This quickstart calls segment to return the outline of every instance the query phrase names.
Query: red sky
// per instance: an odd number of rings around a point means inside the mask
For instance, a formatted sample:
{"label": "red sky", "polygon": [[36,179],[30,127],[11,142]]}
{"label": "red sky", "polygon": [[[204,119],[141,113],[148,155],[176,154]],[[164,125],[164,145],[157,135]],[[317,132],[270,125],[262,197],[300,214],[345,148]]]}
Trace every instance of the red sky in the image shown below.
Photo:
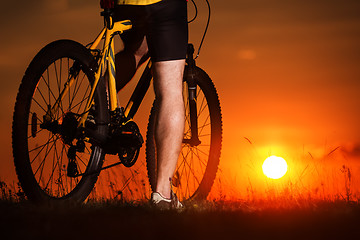
{"label": "red sky", "polygon": [[[316,0],[310,1],[288,0],[223,0],[219,1],[211,0],[212,14],[210,28],[197,64],[206,70],[214,81],[219,93],[223,112],[224,130],[224,141],[221,162],[222,176],[229,184],[234,178],[239,185],[254,172],[258,173],[258,166],[270,153],[282,156],[293,164],[292,168],[300,169],[306,159],[314,161],[318,164],[329,164],[321,162],[325,154],[339,146],[336,157],[331,159],[337,169],[344,164],[353,165],[353,171],[359,171],[358,163],[360,154],[360,116],[359,112],[360,70],[360,2],[356,0]],[[0,123],[2,135],[0,153],[2,157],[0,164],[0,180],[15,181],[11,150],[11,121],[13,108],[18,86],[25,70],[34,55],[48,42],[61,38],[70,38],[85,44],[93,39],[102,26],[102,21],[99,15],[98,1],[43,0],[34,2],[22,0],[15,3],[3,3],[0,16],[1,39],[0,72],[4,83],[0,90],[2,110],[0,114]],[[190,26],[191,41],[198,44],[203,28],[207,10],[202,0],[197,0],[200,18]],[[317,164],[314,170],[307,170],[310,176],[321,167]],[[244,137],[250,138],[251,145]],[[251,181],[256,182],[255,176]]]}

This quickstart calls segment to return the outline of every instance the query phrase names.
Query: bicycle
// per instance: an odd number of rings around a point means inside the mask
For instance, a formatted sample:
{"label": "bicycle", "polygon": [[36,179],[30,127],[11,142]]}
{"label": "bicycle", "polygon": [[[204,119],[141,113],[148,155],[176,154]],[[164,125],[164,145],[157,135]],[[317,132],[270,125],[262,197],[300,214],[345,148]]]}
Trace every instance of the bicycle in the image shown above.
{"label": "bicycle", "polygon": [[[108,168],[121,164],[129,168],[135,164],[144,141],[137,125],[133,119],[151,83],[151,60],[149,60],[126,106],[120,106],[117,99],[114,58],[114,37],[130,30],[132,26],[130,21],[112,22],[112,10],[106,9],[101,13],[104,18],[104,27],[94,41],[86,47],[79,43],[71,40],[57,40],[45,46],[34,58],[29,65],[23,77],[17,96],[14,110],[12,132],[12,143],[15,168],[20,184],[28,199],[34,202],[45,202],[50,201],[59,202],[68,201],[81,202],[85,200],[93,189],[101,171]],[[189,44],[184,75],[184,99],[186,111],[186,123],[182,148],[177,167],[172,181],[173,189],[182,201],[205,199],[209,194],[215,178],[219,163],[222,139],[222,119],[219,99],[213,82],[203,70],[196,66],[193,45]],[[154,137],[156,103],[155,99],[150,113],[146,137],[146,167],[151,188],[154,189],[156,182],[156,151]],[[118,163],[103,166],[106,154],[118,155]],[[100,42],[104,46],[99,49]]]}

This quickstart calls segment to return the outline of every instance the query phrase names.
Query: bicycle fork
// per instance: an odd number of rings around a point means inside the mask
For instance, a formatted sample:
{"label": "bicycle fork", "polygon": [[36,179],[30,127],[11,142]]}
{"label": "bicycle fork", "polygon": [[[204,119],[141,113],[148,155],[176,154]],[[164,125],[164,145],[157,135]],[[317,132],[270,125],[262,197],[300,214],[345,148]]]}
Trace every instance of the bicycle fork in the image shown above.
{"label": "bicycle fork", "polygon": [[187,55],[188,55],[186,60],[188,67],[187,71],[185,73],[184,79],[186,80],[188,88],[188,92],[190,117],[190,122],[191,138],[189,139],[183,139],[183,143],[190,144],[191,147],[201,144],[201,142],[199,139],[198,125],[197,104],[197,87],[195,79],[195,67],[196,65],[195,60],[193,57],[194,52],[194,48],[192,44],[188,44],[188,46]]}

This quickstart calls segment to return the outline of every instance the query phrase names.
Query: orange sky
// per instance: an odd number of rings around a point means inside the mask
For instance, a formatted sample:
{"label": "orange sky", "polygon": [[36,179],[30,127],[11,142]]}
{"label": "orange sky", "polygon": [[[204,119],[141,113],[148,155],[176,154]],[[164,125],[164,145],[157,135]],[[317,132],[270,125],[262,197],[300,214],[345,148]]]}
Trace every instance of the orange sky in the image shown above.
{"label": "orange sky", "polygon": [[[315,170],[307,170],[310,176],[325,164],[323,156],[338,146],[342,146],[331,160],[337,170],[344,164],[353,165],[353,171],[359,171],[358,163],[360,155],[360,121],[358,92],[360,88],[360,2],[356,0],[315,0],[308,2],[297,0],[225,0],[217,1],[211,0],[212,18],[207,37],[197,64],[206,70],[214,81],[219,93],[223,112],[224,130],[224,141],[221,161],[222,179],[241,192],[246,185],[242,183],[251,176],[254,183],[261,180],[253,176],[251,172],[258,174],[258,165],[270,154],[279,154],[292,163],[292,167],[300,169],[308,160]],[[0,123],[2,135],[0,153],[2,157],[0,164],[0,180],[12,181],[15,179],[11,150],[11,121],[13,108],[18,86],[27,65],[39,49],[50,41],[61,38],[70,38],[86,44],[93,39],[102,25],[97,0],[60,1],[42,0],[35,3],[23,0],[15,3],[3,3],[0,16],[1,39],[0,70],[4,85],[0,90],[2,110],[0,114]],[[197,44],[201,35],[206,14],[205,5],[198,0],[200,13],[199,20],[190,25],[192,41]],[[14,14],[9,5],[18,4],[15,19],[9,17]],[[300,175],[294,173],[293,180]],[[244,137],[250,138],[251,145]],[[234,186],[234,182],[242,187]]]}

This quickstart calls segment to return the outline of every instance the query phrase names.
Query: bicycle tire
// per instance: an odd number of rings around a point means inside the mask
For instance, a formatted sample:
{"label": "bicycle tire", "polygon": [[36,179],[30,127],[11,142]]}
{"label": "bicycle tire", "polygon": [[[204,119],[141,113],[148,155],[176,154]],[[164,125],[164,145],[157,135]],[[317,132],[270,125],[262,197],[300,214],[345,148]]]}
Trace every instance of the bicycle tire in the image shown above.
{"label": "bicycle tire", "polygon": [[[41,117],[45,115],[48,106],[52,106],[70,75],[75,62],[79,64],[80,69],[67,97],[62,100],[57,111],[53,116],[63,125],[65,121],[64,116],[71,111],[79,115],[85,107],[87,94],[94,80],[94,74],[91,67],[95,62],[89,50],[79,43],[71,40],[58,40],[47,45],[36,55],[29,65],[23,77],[17,96],[13,115],[12,134],[12,142],[15,170],[22,188],[29,200],[37,203],[48,202],[63,202],[67,201],[78,202],[84,201],[93,189],[99,173],[91,174],[75,177],[69,177],[66,173],[68,158],[67,152],[69,147],[60,134],[40,127]],[[78,172],[83,173],[95,172],[101,168],[105,154],[101,147],[86,143],[84,153],[76,152],[75,161]],[[101,122],[106,121],[108,117],[105,84],[100,81],[94,95],[95,111],[95,120]],[[107,125],[98,125],[94,131],[104,136],[107,132]]]}
{"label": "bicycle tire", "polygon": [[[209,76],[200,68],[196,67],[194,70],[195,76],[195,80],[197,87],[197,104],[199,137],[201,141],[201,145],[192,147],[189,144],[183,143],[182,148],[172,182],[172,188],[181,201],[203,200],[207,198],[215,179],[219,164],[222,144],[222,117],[219,99],[215,86]],[[156,147],[154,138],[155,124],[156,100],[155,99],[150,115],[147,129],[146,152],[146,157],[148,176],[152,191],[155,191],[156,181]],[[184,79],[184,90],[185,108],[186,117],[185,118],[185,127],[184,138],[190,134],[189,123],[189,102],[186,89],[187,79]]]}

